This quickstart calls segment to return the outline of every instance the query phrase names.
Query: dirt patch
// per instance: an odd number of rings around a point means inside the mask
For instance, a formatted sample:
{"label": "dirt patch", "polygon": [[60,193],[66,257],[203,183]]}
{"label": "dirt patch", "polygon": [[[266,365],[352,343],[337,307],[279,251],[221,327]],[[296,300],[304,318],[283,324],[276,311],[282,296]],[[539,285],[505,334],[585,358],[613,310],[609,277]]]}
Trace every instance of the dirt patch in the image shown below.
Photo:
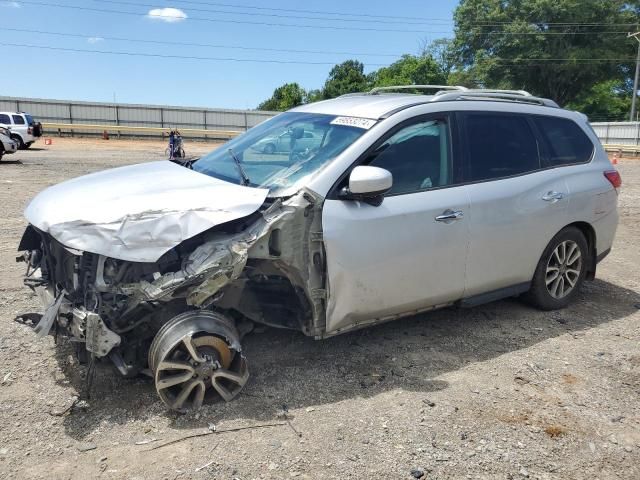
{"label": "dirt patch", "polygon": [[[167,411],[158,400],[152,383],[144,378],[122,379],[107,365],[99,365],[89,399],[86,395],[86,370],[73,360],[73,346],[50,337],[38,342],[29,326],[14,322],[15,316],[40,312],[38,301],[21,285],[22,265],[15,263],[16,246],[26,225],[21,213],[28,200],[46,186],[97,170],[164,158],[164,141],[73,139],[54,137],[51,147],[41,142],[0,162],[0,202],[3,211],[0,235],[0,478],[85,479],[135,479],[411,478],[411,470],[422,470],[428,478],[640,479],[640,377],[637,372],[640,332],[640,162],[623,160],[618,164],[624,183],[619,200],[621,221],[613,251],[599,267],[596,281],[587,283],[574,305],[560,312],[540,312],[512,299],[464,310],[448,309],[406,319],[318,342],[297,333],[270,329],[247,337],[245,347],[252,375],[244,392],[232,403],[207,406],[200,413],[180,416]],[[153,446],[214,429],[241,429],[222,434],[195,436],[152,451]],[[200,155],[214,147],[210,144],[185,141],[187,154]],[[272,423],[277,426],[259,429],[254,426]]]}
{"label": "dirt patch", "polygon": [[549,436],[552,438],[556,438],[566,434],[568,430],[564,427],[559,425],[552,425],[544,428],[544,432]]}
{"label": "dirt patch", "polygon": [[572,374],[568,373],[562,375],[562,382],[568,385],[573,385],[577,384],[580,380],[579,378]]}

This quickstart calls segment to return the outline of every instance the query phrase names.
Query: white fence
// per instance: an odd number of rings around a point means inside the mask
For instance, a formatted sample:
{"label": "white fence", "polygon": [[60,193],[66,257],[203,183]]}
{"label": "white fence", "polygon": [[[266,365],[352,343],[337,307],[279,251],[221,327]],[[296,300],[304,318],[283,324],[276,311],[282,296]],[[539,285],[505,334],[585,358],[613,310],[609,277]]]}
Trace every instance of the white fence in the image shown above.
{"label": "white fence", "polygon": [[590,124],[603,144],[608,145],[640,146],[640,122],[595,122]]}
{"label": "white fence", "polygon": [[[152,127],[158,129],[167,129],[222,130],[234,132],[242,132],[273,116],[278,112],[185,107],[73,101],[12,97],[0,96],[0,111],[25,111],[44,124],[75,124],[136,127]],[[95,129],[85,131],[74,129],[81,134],[97,134]],[[137,135],[157,135],[157,133],[140,131]],[[57,132],[44,129],[46,132],[52,134]]]}
{"label": "white fence", "polygon": [[[0,111],[22,111],[32,114],[39,122],[51,124],[73,124],[139,127],[149,127],[157,130],[145,132],[141,129],[135,136],[158,135],[157,129],[166,129],[223,130],[233,132],[242,132],[279,113],[267,111],[218,109],[170,106],[71,101],[0,96]],[[595,122],[591,124],[603,144],[611,145],[640,146],[640,122]],[[94,128],[86,131],[75,129],[79,134],[95,134],[98,130]],[[55,130],[46,132],[54,135]]]}

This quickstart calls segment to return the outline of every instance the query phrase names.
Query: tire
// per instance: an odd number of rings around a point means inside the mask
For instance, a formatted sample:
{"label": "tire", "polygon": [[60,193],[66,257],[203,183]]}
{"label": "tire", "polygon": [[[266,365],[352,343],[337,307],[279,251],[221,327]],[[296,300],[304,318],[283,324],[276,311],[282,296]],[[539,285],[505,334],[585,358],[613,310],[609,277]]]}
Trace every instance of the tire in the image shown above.
{"label": "tire", "polygon": [[263,152],[266,154],[274,154],[276,149],[275,145],[271,143],[268,143],[264,148]]}
{"label": "tire", "polygon": [[25,147],[25,145],[21,137],[17,135],[14,135],[10,137],[18,144],[18,149],[24,149]]}
{"label": "tire", "polygon": [[33,142],[29,142],[24,144],[24,149],[29,149],[33,144]]}
{"label": "tire", "polygon": [[569,305],[578,293],[585,278],[590,261],[588,244],[582,232],[577,227],[567,227],[559,232],[550,242],[544,251],[537,265],[530,289],[523,297],[525,301],[542,310],[547,311],[561,309]]}

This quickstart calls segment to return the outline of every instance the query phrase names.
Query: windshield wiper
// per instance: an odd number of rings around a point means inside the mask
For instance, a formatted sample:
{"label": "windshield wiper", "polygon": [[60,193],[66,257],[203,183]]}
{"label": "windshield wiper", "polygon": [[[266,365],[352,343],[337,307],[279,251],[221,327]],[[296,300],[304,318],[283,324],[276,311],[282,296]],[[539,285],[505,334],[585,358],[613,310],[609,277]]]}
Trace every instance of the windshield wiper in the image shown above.
{"label": "windshield wiper", "polygon": [[246,186],[250,185],[250,180],[248,176],[246,174],[242,166],[240,161],[233,151],[231,147],[227,151],[232,158],[236,164],[241,177],[243,185]]}

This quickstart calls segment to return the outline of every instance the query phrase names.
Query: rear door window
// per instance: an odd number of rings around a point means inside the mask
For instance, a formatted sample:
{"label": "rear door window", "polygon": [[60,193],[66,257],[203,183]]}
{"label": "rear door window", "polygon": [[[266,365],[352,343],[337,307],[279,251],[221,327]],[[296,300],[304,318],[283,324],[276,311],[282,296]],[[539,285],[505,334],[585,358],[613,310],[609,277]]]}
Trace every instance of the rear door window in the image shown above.
{"label": "rear door window", "polygon": [[11,125],[11,121],[9,115],[5,114],[0,114],[0,124]]}
{"label": "rear door window", "polygon": [[466,170],[464,176],[466,182],[484,181],[528,173],[541,169],[541,163],[538,142],[534,134],[528,119],[525,115],[495,113],[491,112],[483,113],[470,112],[462,114],[464,119],[464,141],[467,151]]}
{"label": "rear door window", "polygon": [[25,123],[25,122],[24,118],[20,115],[12,115],[13,121],[15,125],[24,125]]}
{"label": "rear door window", "polygon": [[534,121],[544,141],[545,145],[544,163],[548,166],[557,166],[588,162],[591,158],[594,149],[594,145],[581,128],[574,122],[568,119],[553,117],[535,116]]}

